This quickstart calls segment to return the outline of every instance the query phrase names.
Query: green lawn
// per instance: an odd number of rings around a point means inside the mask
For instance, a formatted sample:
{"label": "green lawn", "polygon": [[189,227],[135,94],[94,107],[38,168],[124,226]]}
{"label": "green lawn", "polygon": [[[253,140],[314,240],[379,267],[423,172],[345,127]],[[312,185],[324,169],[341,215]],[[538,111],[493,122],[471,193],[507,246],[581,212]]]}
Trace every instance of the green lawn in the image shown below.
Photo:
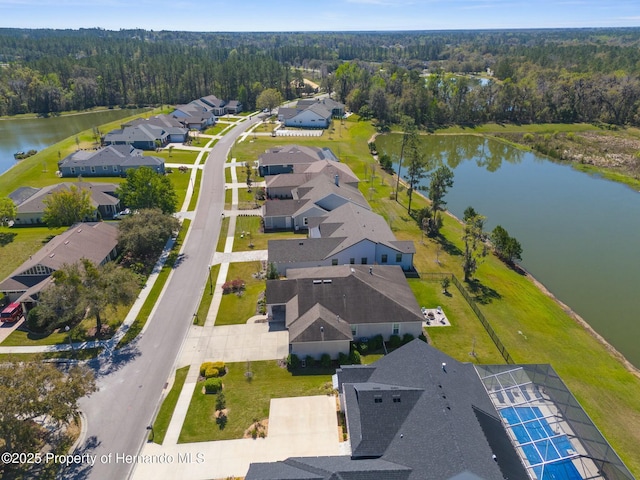
{"label": "green lawn", "polygon": [[231,166],[224,169],[225,175],[225,183],[230,183],[232,182],[232,178],[231,169],[236,167],[232,166]]}
{"label": "green lawn", "polygon": [[230,221],[228,217],[223,219],[216,249],[217,252],[224,252],[224,249],[228,232],[229,224]]}
{"label": "green lawn", "polygon": [[177,205],[178,210],[184,201],[186,195],[186,191],[188,187],[190,180],[190,170],[184,173],[179,172],[177,169],[174,169],[173,173],[168,175],[169,178],[172,184],[178,200]]}
{"label": "green lawn", "polygon": [[[265,233],[261,231],[261,224],[262,218],[255,216],[237,216],[234,244],[233,251],[245,251],[253,249],[258,250],[263,250],[267,249],[268,240],[294,238],[300,238],[300,234],[296,234],[293,232],[281,232]],[[250,241],[253,247],[249,247]],[[245,233],[250,232],[250,236]]]}
{"label": "green lawn", "polygon": [[202,174],[202,170],[198,169],[196,173],[196,178],[194,191],[189,204],[188,211],[195,211],[197,203],[201,185]]}
{"label": "green lawn", "polygon": [[219,264],[211,266],[208,279],[202,294],[202,296],[198,307],[195,324],[200,326],[204,326],[206,322],[206,318],[213,298],[213,294],[215,287],[215,283],[219,273],[220,265]]}
{"label": "green lawn", "polygon": [[227,124],[219,124],[219,123],[208,129],[203,132],[203,133],[209,135],[218,135],[222,133],[222,131],[226,129],[229,125]]}
{"label": "green lawn", "polygon": [[189,366],[186,366],[175,371],[175,375],[174,382],[171,389],[165,398],[153,424],[153,434],[149,436],[151,440],[158,444],[162,444],[163,442],[175,408],[189,370]]}
{"label": "green lawn", "polygon": [[235,363],[227,364],[228,373],[222,378],[228,413],[226,425],[222,428],[216,423],[215,412],[216,395],[206,395],[202,393],[203,382],[197,383],[179,439],[179,443],[210,441],[242,438],[245,431],[254,421],[268,418],[270,398],[279,398],[318,395],[326,394],[331,388],[325,386],[331,382],[331,373],[312,375],[294,375],[279,366],[276,361],[250,362],[250,369],[253,375],[250,382],[245,377],[247,363]]}
{"label": "green lawn", "polygon": [[257,302],[260,294],[265,291],[266,285],[265,280],[260,280],[253,277],[254,273],[258,272],[261,268],[261,262],[247,262],[243,263],[230,263],[227,281],[231,281],[235,279],[239,278],[245,281],[246,287],[242,297],[232,293],[223,296],[219,311],[215,323],[217,326],[224,325],[245,324],[248,319],[256,314]]}
{"label": "green lawn", "polygon": [[175,148],[171,151],[167,148],[157,152],[155,151],[145,151],[144,154],[146,156],[153,156],[161,158],[167,163],[172,163],[193,165],[195,162],[199,153],[199,152],[188,150],[182,150]]}

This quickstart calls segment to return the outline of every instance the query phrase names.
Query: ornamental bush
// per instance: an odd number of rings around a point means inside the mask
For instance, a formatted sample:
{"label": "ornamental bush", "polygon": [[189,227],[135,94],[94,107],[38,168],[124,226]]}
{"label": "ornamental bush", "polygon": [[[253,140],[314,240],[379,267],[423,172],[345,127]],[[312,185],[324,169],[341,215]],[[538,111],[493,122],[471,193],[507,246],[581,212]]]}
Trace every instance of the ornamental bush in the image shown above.
{"label": "ornamental bush", "polygon": [[402,338],[402,345],[406,344],[414,340],[416,338],[410,333],[405,333]]}
{"label": "ornamental bush", "polygon": [[205,381],[204,385],[205,393],[210,394],[215,394],[221,391],[222,389],[222,383],[221,379],[217,378],[210,378]]}
{"label": "ornamental bush", "polygon": [[352,364],[361,364],[361,358],[360,353],[356,350],[354,349],[350,354],[350,360]]}
{"label": "ornamental bush", "polygon": [[300,366],[300,360],[298,356],[294,354],[289,354],[287,358],[287,367],[289,371],[295,370],[299,368]]}
{"label": "ornamental bush", "polygon": [[402,344],[402,340],[400,336],[398,335],[391,335],[389,339],[389,345],[390,347],[395,349],[401,346]]}
{"label": "ornamental bush", "polygon": [[201,364],[199,372],[200,374],[200,376],[205,377],[205,376],[207,369],[213,367],[213,362],[205,362]]}
{"label": "ornamental bush", "polygon": [[320,365],[324,368],[329,368],[332,366],[332,362],[331,357],[328,353],[325,353],[321,355],[320,361]]}
{"label": "ornamental bush", "polygon": [[219,371],[218,369],[211,366],[210,365],[205,371],[204,377],[207,379],[211,378],[215,378],[219,376]]}
{"label": "ornamental bush", "polygon": [[340,366],[344,365],[348,365],[351,363],[350,360],[349,356],[347,354],[340,352],[338,358],[338,363]]}

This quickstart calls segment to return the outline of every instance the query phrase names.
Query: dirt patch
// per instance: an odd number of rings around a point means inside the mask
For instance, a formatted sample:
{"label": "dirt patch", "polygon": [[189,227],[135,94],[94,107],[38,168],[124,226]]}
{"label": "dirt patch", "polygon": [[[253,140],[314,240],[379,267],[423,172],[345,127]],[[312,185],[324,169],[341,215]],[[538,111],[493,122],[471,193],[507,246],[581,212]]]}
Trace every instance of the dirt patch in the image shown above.
{"label": "dirt patch", "polygon": [[266,438],[268,431],[268,427],[269,419],[264,419],[259,421],[255,421],[249,428],[245,430],[243,438],[251,438],[255,439],[260,438]]}

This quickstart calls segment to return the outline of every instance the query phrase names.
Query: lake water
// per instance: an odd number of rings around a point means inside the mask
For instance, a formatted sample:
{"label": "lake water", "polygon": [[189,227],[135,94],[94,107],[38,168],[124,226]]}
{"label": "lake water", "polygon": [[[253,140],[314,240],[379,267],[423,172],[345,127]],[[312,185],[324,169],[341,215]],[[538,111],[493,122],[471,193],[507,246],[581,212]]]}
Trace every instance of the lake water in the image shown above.
{"label": "lake water", "polygon": [[[478,213],[487,216],[486,228],[488,232],[500,223],[523,247],[523,266],[560,299],[580,315],[631,362],[640,368],[640,350],[637,345],[640,338],[640,256],[637,250],[640,243],[640,194],[629,187],[576,171],[569,166],[554,163],[529,152],[523,152],[497,141],[473,136],[431,136],[424,140],[427,158],[445,163],[454,170],[454,186],[445,197],[449,211],[461,219],[465,208],[472,205]],[[399,151],[399,145],[381,139],[375,143],[395,153]]]}
{"label": "lake water", "polygon": [[40,150],[55,143],[85,130],[116,120],[140,113],[142,109],[116,109],[96,112],[91,112],[58,117],[42,118],[16,119],[9,118],[0,120],[0,175],[15,164],[14,153],[21,151],[26,152],[31,149]]}

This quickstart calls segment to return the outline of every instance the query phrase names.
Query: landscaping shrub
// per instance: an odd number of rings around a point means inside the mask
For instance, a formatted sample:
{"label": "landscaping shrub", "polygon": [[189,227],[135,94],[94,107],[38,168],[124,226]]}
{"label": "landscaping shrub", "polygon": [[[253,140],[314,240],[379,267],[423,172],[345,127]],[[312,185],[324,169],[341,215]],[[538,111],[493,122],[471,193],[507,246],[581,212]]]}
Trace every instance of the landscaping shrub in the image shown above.
{"label": "landscaping shrub", "polygon": [[223,376],[226,372],[226,366],[224,362],[222,361],[218,361],[214,362],[211,362],[211,366],[219,371],[219,376]]}
{"label": "landscaping shrub", "polygon": [[235,293],[239,295],[244,291],[246,284],[244,280],[238,278],[231,281],[225,282],[222,286],[223,294]]}
{"label": "landscaping shrub", "polygon": [[316,361],[314,357],[308,355],[305,357],[305,361],[306,367],[312,367],[316,365]]}
{"label": "landscaping shrub", "polygon": [[204,385],[205,391],[208,394],[215,394],[221,391],[222,389],[222,383],[221,379],[217,378],[210,378],[205,381]]}
{"label": "landscaping shrub", "polygon": [[406,344],[410,342],[415,339],[414,335],[413,335],[410,333],[405,333],[402,338],[402,345]]}
{"label": "landscaping shrub", "polygon": [[359,342],[357,345],[357,350],[358,350],[360,354],[365,355],[367,354],[368,348],[368,344],[365,342]]}
{"label": "landscaping shrub", "polygon": [[33,332],[42,333],[47,330],[46,319],[40,315],[40,311],[38,307],[35,307],[28,312],[26,321],[28,329]]}
{"label": "landscaping shrub", "polygon": [[220,392],[217,396],[216,401],[216,410],[221,411],[219,410],[224,410],[226,407],[226,400],[224,392]]}
{"label": "landscaping shrub", "polygon": [[332,360],[330,355],[326,353],[325,353],[321,355],[320,361],[320,365],[324,368],[330,368],[332,365]]}
{"label": "landscaping shrub", "polygon": [[394,349],[400,347],[402,344],[402,340],[400,336],[398,335],[391,335],[389,339],[389,346]]}
{"label": "landscaping shrub", "polygon": [[383,347],[383,336],[379,334],[369,339],[368,345],[371,352],[374,352],[382,349]]}
{"label": "landscaping shrub", "polygon": [[344,353],[340,353],[338,357],[338,364],[341,365],[348,365],[351,363],[348,355]]}
{"label": "landscaping shrub", "polygon": [[207,379],[211,378],[215,378],[219,376],[219,370],[213,367],[208,367],[205,371],[204,377]]}
{"label": "landscaping shrub", "polygon": [[205,377],[205,372],[206,374],[207,369],[213,367],[213,362],[205,362],[201,364],[199,372],[200,374],[200,376]]}
{"label": "landscaping shrub", "polygon": [[350,360],[351,364],[361,364],[361,358],[360,353],[356,350],[354,349],[350,354]]}
{"label": "landscaping shrub", "polygon": [[300,360],[298,356],[294,354],[289,354],[287,358],[287,367],[289,371],[295,370],[299,368],[300,366]]}

